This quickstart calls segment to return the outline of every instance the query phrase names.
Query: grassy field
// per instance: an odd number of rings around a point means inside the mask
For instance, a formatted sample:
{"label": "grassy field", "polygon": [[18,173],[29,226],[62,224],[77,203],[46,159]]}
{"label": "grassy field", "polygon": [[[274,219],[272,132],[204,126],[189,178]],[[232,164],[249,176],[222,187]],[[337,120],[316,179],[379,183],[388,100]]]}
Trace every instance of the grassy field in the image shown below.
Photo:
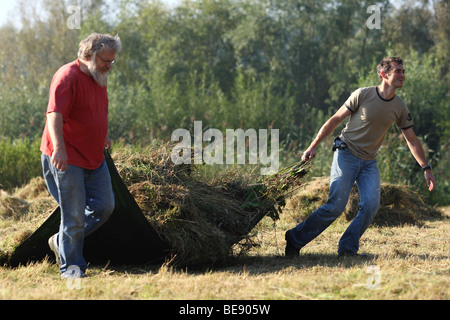
{"label": "grassy field", "polygon": [[[368,254],[366,258],[352,257],[338,258],[336,252],[339,239],[349,222],[341,217],[321,235],[303,249],[300,256],[295,259],[284,259],[284,232],[296,224],[294,213],[283,215],[276,223],[265,217],[253,231],[252,246],[243,252],[238,246],[235,255],[222,265],[201,270],[172,268],[168,265],[130,266],[92,265],[88,270],[87,277],[78,282],[62,280],[56,265],[45,261],[15,268],[0,267],[0,299],[174,299],[178,300],[191,299],[195,300],[212,299],[324,300],[337,299],[351,300],[368,299],[395,299],[427,299],[446,300],[450,298],[450,239],[449,208],[441,208],[443,214],[442,218],[424,220],[419,224],[386,227],[370,226],[361,240],[360,252]],[[9,216],[4,206],[0,216],[0,250],[6,251],[42,222],[45,217],[44,212],[31,218]],[[30,205],[38,208],[48,206],[42,196],[38,202]],[[7,202],[3,194],[3,203]]]}

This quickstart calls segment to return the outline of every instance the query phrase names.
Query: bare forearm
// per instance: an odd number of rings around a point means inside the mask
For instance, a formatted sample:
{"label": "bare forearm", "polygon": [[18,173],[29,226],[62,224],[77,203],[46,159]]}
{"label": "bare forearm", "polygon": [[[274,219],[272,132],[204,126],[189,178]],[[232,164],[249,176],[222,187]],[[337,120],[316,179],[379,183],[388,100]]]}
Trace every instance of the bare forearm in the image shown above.
{"label": "bare forearm", "polygon": [[[424,169],[428,164],[422,146],[419,140],[412,129],[413,128],[407,129],[402,131],[402,132],[407,142],[407,144],[413,156],[420,166]],[[424,176],[428,187],[430,191],[434,190],[436,183],[436,181],[430,169],[424,170]]]}
{"label": "bare forearm", "polygon": [[415,139],[411,139],[411,141],[407,140],[407,144],[410,151],[413,156],[418,163],[421,167],[424,167],[428,165],[424,151],[420,142],[416,137]]}
{"label": "bare forearm", "polygon": [[336,127],[339,125],[340,121],[333,118],[330,118],[320,129],[317,135],[311,144],[311,146],[315,148],[327,137],[331,134],[332,134]]}
{"label": "bare forearm", "polygon": [[48,125],[48,129],[49,133],[53,146],[53,152],[51,156],[52,160],[52,164],[59,170],[64,171],[67,167],[67,156],[64,139],[63,132],[63,118],[61,114],[56,112],[51,113],[47,114]]}
{"label": "bare forearm", "polygon": [[328,136],[333,133],[335,129],[351,112],[343,105],[331,118],[327,120],[323,126],[320,129],[316,137],[310,145],[307,150],[305,150],[302,156],[302,160],[311,159],[315,156],[317,146]]}
{"label": "bare forearm", "polygon": [[48,125],[48,129],[50,136],[54,149],[64,148],[65,150],[65,146],[63,134],[63,119],[61,114],[56,112],[52,112],[47,115]]}

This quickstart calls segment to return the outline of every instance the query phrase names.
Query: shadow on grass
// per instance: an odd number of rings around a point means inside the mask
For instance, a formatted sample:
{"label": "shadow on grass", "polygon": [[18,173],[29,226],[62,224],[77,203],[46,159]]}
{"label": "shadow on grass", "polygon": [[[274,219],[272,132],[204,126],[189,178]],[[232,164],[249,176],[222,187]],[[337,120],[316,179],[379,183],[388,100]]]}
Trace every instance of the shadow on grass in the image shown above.
{"label": "shadow on grass", "polygon": [[304,254],[300,254],[299,257],[293,258],[287,258],[283,255],[259,256],[243,256],[230,259],[227,266],[217,266],[217,271],[231,271],[235,270],[239,272],[245,269],[246,272],[253,274],[260,274],[276,272],[291,268],[298,269],[316,267],[314,266],[329,267],[334,267],[349,268],[360,265],[366,265],[374,259],[374,255],[369,255],[366,257],[340,257],[336,254],[324,253],[308,253]]}
{"label": "shadow on grass", "polygon": [[[336,254],[326,253],[304,253],[295,258],[286,258],[282,255],[258,256],[243,255],[236,257],[231,257],[223,263],[212,266],[173,267],[169,265],[147,265],[107,266],[102,269],[111,269],[118,273],[137,274],[142,274],[151,273],[156,274],[165,268],[170,272],[182,272],[188,274],[201,274],[218,272],[239,273],[246,273],[250,275],[262,275],[277,272],[318,267],[341,268],[343,269],[373,265],[377,265],[377,260],[383,255],[375,254],[367,254],[367,256],[354,256],[340,257]],[[399,259],[410,259],[426,261],[431,258],[427,255],[407,255],[397,254],[392,258]],[[433,260],[448,259],[448,256],[432,257]]]}
{"label": "shadow on grass", "polygon": [[286,258],[280,255],[262,256],[246,256],[231,257],[224,262],[213,266],[198,266],[182,267],[166,265],[137,265],[96,267],[105,269],[109,268],[120,273],[136,274],[157,273],[163,268],[176,272],[177,271],[190,274],[195,274],[221,272],[240,273],[244,272],[256,275],[277,272],[292,268],[296,269],[309,268],[316,266],[329,267],[351,268],[356,266],[369,264],[375,257],[373,254],[366,257],[340,257],[336,254],[321,254],[309,253],[307,254],[302,254],[297,258]]}

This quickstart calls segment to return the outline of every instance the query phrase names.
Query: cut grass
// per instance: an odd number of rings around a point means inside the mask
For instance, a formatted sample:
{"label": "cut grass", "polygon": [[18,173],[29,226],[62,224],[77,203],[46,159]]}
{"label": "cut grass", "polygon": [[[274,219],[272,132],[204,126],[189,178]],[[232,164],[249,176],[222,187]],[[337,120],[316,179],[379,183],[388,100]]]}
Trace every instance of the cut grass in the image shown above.
{"label": "cut grass", "polygon": [[[245,239],[233,247],[233,254],[220,264],[213,267],[186,268],[167,263],[160,265],[130,266],[92,265],[88,268],[87,278],[83,278],[78,288],[60,278],[58,267],[46,260],[12,269],[5,266],[0,266],[0,299],[222,299],[271,299],[276,300],[307,299],[433,299],[446,300],[450,298],[450,243],[449,208],[443,209],[442,214],[414,214],[414,219],[401,223],[373,223],[361,239],[360,251],[367,254],[367,258],[350,257],[338,259],[336,251],[339,239],[349,223],[345,213],[319,236],[302,249],[300,256],[295,259],[284,259],[285,231],[293,227],[326,198],[327,189],[318,193],[310,192],[319,185],[311,184],[303,190],[313,195],[307,197],[308,205],[293,196],[275,224],[269,217],[264,217]],[[0,254],[9,252],[44,221],[55,206],[55,202],[44,192],[33,190],[42,190],[43,179],[35,179],[32,187],[26,186],[10,194],[1,193],[0,206],[3,210],[0,219]],[[408,197],[403,198],[408,189],[397,188],[403,192],[401,210],[407,210]],[[397,207],[387,203],[386,207],[394,213]],[[15,202],[23,211],[11,208]],[[421,207],[422,203],[415,203],[414,210]]]}
{"label": "cut grass", "polygon": [[[431,299],[446,300],[450,298],[449,224],[448,215],[438,220],[425,222],[423,226],[410,225],[399,227],[369,227],[361,241],[361,251],[368,254],[368,258],[338,258],[335,252],[339,238],[348,223],[341,218],[321,235],[302,250],[300,257],[296,259],[285,259],[282,255],[284,248],[284,232],[293,222],[280,220],[274,228],[270,219],[265,218],[255,230],[254,247],[243,255],[231,258],[224,264],[211,269],[203,270],[178,269],[167,265],[135,266],[91,266],[88,270],[88,277],[81,280],[80,289],[70,289],[65,280],[61,280],[57,266],[45,261],[12,269],[0,267],[0,299],[199,299],[308,299]],[[370,266],[379,266],[379,286],[370,286]]]}

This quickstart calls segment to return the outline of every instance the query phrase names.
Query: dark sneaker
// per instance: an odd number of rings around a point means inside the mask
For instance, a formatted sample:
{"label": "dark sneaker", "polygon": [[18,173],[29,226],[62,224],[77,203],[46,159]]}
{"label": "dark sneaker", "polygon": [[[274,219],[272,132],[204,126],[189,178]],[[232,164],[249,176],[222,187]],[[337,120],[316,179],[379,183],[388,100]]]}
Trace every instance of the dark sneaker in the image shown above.
{"label": "dark sneaker", "polygon": [[293,243],[290,237],[290,231],[292,230],[288,230],[285,234],[286,245],[285,252],[285,257],[288,258],[294,258],[299,256],[299,249],[296,248]]}
{"label": "dark sneaker", "polygon": [[61,263],[59,254],[58,239],[58,233],[56,233],[48,239],[48,243],[50,248],[55,255],[55,259],[57,264],[60,265]]}

